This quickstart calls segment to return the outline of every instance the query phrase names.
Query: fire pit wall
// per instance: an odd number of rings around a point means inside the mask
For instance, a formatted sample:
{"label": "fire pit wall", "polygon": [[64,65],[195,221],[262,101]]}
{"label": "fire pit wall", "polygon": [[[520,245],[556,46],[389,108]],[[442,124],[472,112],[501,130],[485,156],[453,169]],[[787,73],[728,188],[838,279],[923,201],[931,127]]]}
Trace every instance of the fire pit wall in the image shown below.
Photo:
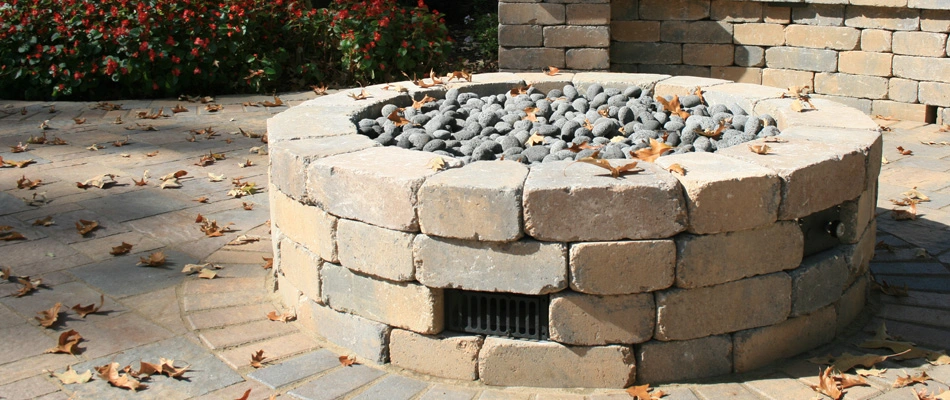
{"label": "fire pit wall", "polygon": [[[623,387],[635,382],[668,382],[751,370],[831,341],[864,307],[875,232],[873,218],[882,144],[877,125],[860,111],[829,101],[816,100],[817,111],[795,113],[779,89],[712,79],[643,74],[582,73],[557,75],[496,73],[474,76],[474,81],[449,85],[484,95],[501,93],[528,82],[545,91],[572,83],[583,93],[590,84],[621,88],[636,84],[659,95],[688,94],[701,87],[709,104],[736,102],[753,115],[770,114],[776,118],[786,143],[769,143],[772,153],[758,156],[742,145],[711,153],[694,153],[662,157],[654,163],[640,163],[645,171],[615,179],[596,167],[564,161],[528,167],[515,161],[483,161],[438,172],[426,165],[438,155],[379,145],[356,131],[354,120],[379,117],[383,104],[409,105],[412,97],[441,96],[446,88],[420,89],[408,82],[400,83],[409,93],[386,90],[382,85],[366,88],[370,98],[358,101],[342,93],[314,99],[269,119],[271,204],[277,291],[305,329],[367,362],[386,363],[432,376],[501,385],[552,387]],[[444,313],[448,289],[548,296],[548,340],[527,340],[447,331]],[[803,257],[809,241],[797,221],[832,207],[840,211],[839,243],[829,249]],[[687,170],[685,177],[669,173],[665,168],[677,162]]]}

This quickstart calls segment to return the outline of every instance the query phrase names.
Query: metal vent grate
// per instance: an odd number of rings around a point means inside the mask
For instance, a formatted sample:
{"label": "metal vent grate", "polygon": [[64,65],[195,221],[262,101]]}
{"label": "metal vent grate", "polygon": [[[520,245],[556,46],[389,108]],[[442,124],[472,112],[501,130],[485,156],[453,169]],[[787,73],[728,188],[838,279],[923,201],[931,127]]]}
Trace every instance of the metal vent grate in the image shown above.
{"label": "metal vent grate", "polygon": [[445,290],[446,312],[445,319],[449,330],[460,332],[493,335],[497,336],[545,340],[549,338],[548,325],[548,315],[549,297],[455,290]]}
{"label": "metal vent grate", "polygon": [[808,256],[834,247],[841,243],[839,237],[845,233],[844,231],[847,227],[841,221],[841,206],[834,206],[828,209],[823,210],[801,218],[798,221],[804,236],[804,256]]}

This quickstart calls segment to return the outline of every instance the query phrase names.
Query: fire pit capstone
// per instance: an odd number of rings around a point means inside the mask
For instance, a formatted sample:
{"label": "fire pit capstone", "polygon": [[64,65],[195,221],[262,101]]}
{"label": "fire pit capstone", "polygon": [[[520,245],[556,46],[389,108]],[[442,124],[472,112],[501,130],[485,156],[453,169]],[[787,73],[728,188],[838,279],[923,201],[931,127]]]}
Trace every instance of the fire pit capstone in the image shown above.
{"label": "fire pit capstone", "polygon": [[[698,86],[709,103],[737,103],[750,114],[774,116],[786,142],[768,144],[772,149],[767,155],[754,154],[743,144],[711,153],[676,154],[640,164],[644,172],[614,178],[595,166],[558,161],[528,166],[514,161],[481,161],[463,165],[446,156],[446,171],[429,166],[435,154],[385,146],[357,133],[356,121],[378,117],[386,104],[406,107],[425,94],[441,99],[446,87],[421,88],[403,81],[407,94],[377,86],[365,88],[369,98],[357,101],[343,92],[309,101],[269,119],[271,204],[278,292],[306,330],[372,363],[386,363],[436,377],[478,381],[490,385],[553,387],[624,387],[635,382],[658,383],[748,371],[830,341],[863,309],[875,234],[873,215],[881,157],[879,126],[859,111],[831,101],[813,100],[817,110],[795,113],[780,89],[713,79],[646,74],[584,73],[558,75],[493,73],[449,85],[484,96],[503,93],[527,82],[546,92],[573,83],[581,92],[594,83],[621,89],[635,84],[660,96],[692,94]],[[665,170],[674,163],[686,168],[684,177]]]}

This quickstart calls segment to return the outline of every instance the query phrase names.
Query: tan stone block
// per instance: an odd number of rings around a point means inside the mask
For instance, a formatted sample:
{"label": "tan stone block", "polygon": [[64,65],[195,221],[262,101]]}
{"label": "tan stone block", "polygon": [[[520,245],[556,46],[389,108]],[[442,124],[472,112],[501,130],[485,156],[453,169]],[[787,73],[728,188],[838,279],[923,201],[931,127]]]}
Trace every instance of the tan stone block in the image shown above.
{"label": "tan stone block", "polygon": [[340,219],[337,226],[337,242],[340,264],[345,267],[361,273],[399,282],[414,280],[414,265],[412,247],[414,234],[382,228],[356,221]]}
{"label": "tan stone block", "polygon": [[839,53],[838,66],[838,70],[843,73],[862,75],[870,75],[886,77],[891,75],[892,54],[861,51],[847,51]]}
{"label": "tan stone block", "polygon": [[365,136],[356,134],[312,139],[277,142],[271,144],[268,149],[270,162],[270,184],[298,201],[307,202],[306,182],[307,178],[306,171],[311,162],[324,157],[356,151],[377,146],[380,144]]}
{"label": "tan stone block", "polygon": [[[603,174],[603,170],[594,166],[563,161],[533,166],[525,183],[523,200],[526,233],[539,240],[554,241],[586,241],[667,238],[685,229],[686,218],[685,207],[678,181],[667,172],[650,163],[641,163],[646,173],[627,175],[620,180]],[[648,209],[652,212],[634,220],[626,217],[631,209]],[[583,218],[564,218],[565,215],[583,215]],[[628,163],[624,160],[610,161],[616,165]]]}
{"label": "tan stone block", "polygon": [[437,172],[426,165],[434,156],[430,153],[408,150],[395,147],[379,147],[325,158],[312,163],[308,171],[308,193],[312,201],[329,213],[344,218],[357,220],[387,228],[411,232],[418,231],[417,204],[417,191],[425,179]]}
{"label": "tan stone block", "polygon": [[543,28],[544,44],[545,47],[563,48],[564,47],[587,47],[604,48],[609,46],[610,38],[609,30],[607,26],[547,26]]}
{"label": "tan stone block", "polygon": [[674,382],[729,373],[733,369],[732,358],[732,341],[729,335],[702,338],[693,340],[668,342],[650,341],[638,347],[637,356],[637,383],[651,383]]}
{"label": "tan stone block", "polygon": [[566,4],[566,17],[567,25],[606,25],[610,23],[611,4]]}
{"label": "tan stone block", "polygon": [[[881,166],[882,137],[877,129],[868,128],[864,129],[830,128],[803,126],[797,126],[783,130],[783,137],[794,138],[803,138],[836,146],[846,145],[866,155],[867,160],[865,164],[867,170],[866,179],[862,186],[869,190],[877,179]],[[855,232],[845,233],[849,237],[863,233],[863,228]]]}
{"label": "tan stone block", "polygon": [[907,0],[849,0],[845,4],[849,3],[855,5],[865,6],[882,7],[907,7]]}
{"label": "tan stone block", "polygon": [[892,32],[886,30],[870,29],[863,29],[861,32],[861,50],[868,52],[890,52],[892,47]]}
{"label": "tan stone block", "polygon": [[870,114],[872,100],[853,97],[819,94],[811,94],[810,97],[812,101],[817,100],[826,100],[850,107],[864,114]]}
{"label": "tan stone block", "polygon": [[748,45],[775,46],[780,46],[785,44],[785,30],[784,26],[779,24],[757,23],[748,23],[746,24],[736,24],[734,28],[735,43],[739,44]]}
{"label": "tan stone block", "polygon": [[770,68],[777,68],[801,70],[820,72],[834,72],[837,68],[837,52],[833,50],[802,48],[792,47],[773,47],[766,50],[766,65]]}
{"label": "tan stone block", "polygon": [[[838,237],[842,243],[852,244],[856,243],[860,240],[860,236],[865,230],[867,225],[874,216],[876,209],[876,202],[877,180],[875,176],[872,180],[869,176],[870,188],[863,193],[859,198],[853,201],[846,202],[841,205],[841,220],[844,227],[844,234]],[[874,161],[869,160],[869,163]]]}
{"label": "tan stone block", "polygon": [[855,50],[858,46],[861,34],[860,30],[854,28],[829,26],[789,25],[785,30],[785,42],[787,46],[805,47],[823,49],[846,50]]}
{"label": "tan stone block", "polygon": [[736,65],[745,66],[751,66],[760,67],[765,65],[765,51],[763,47],[755,46],[736,46],[734,57]]}
{"label": "tan stone block", "polygon": [[835,304],[835,308],[837,316],[836,327],[836,333],[840,334],[861,314],[866,302],[868,291],[868,279],[865,275],[855,281],[843,294],[840,299]]}
{"label": "tan stone block", "polygon": [[498,6],[499,23],[503,25],[559,25],[565,23],[566,19],[566,10],[564,4],[542,3],[514,3],[500,2]]}
{"label": "tan stone block", "polygon": [[571,289],[579,292],[603,295],[615,295],[648,292],[668,288],[674,283],[675,247],[673,240],[647,240],[643,241],[630,241],[575,243],[570,246],[570,267]]}
{"label": "tan stone block", "polygon": [[659,41],[660,33],[660,22],[656,21],[611,21],[610,30],[612,40],[624,42],[655,42]]}
{"label": "tan stone block", "polygon": [[928,122],[928,106],[925,104],[911,104],[893,101],[883,100],[873,100],[871,115],[889,116],[899,120],[925,122]]}
{"label": "tan stone block", "polygon": [[568,49],[565,53],[565,62],[567,68],[575,70],[606,70],[610,68],[609,50],[605,48],[579,48],[575,49]]}
{"label": "tan stone block", "polygon": [[893,72],[894,76],[921,81],[937,81],[950,83],[950,58],[938,58],[895,55],[893,59]]}
{"label": "tan stone block", "polygon": [[390,333],[392,329],[390,326],[347,313],[335,311],[329,307],[319,305],[312,302],[303,302],[298,313],[298,318],[308,330],[336,345],[345,348],[354,354],[377,364],[383,364],[389,361],[388,346]]}
{"label": "tan stone block", "polygon": [[[789,220],[799,218],[858,197],[864,191],[866,172],[866,154],[849,145],[836,146],[817,142],[791,138],[787,143],[769,144],[772,149],[767,157],[762,157],[740,146],[719,150],[718,154],[738,158],[771,169],[776,172],[783,182],[782,191],[782,200],[778,213],[778,220]],[[753,145],[762,144],[760,140],[749,142]]]}
{"label": "tan stone block", "polygon": [[379,280],[368,276],[359,275],[346,268],[333,264],[325,263],[321,271],[323,299],[330,307],[338,311],[351,313],[389,325],[425,334],[434,334],[442,331],[444,323],[444,300],[442,290],[411,283],[397,283]]}
{"label": "tan stone block", "polygon": [[775,325],[738,332],[734,335],[733,346],[735,369],[738,373],[750,371],[766,365],[778,360],[782,360],[829,342],[835,338],[835,328],[836,314],[833,306],[829,306],[807,315],[800,316]]}
{"label": "tan stone block", "polygon": [[762,68],[740,67],[711,67],[711,77],[717,79],[721,79],[733,81],[739,83],[745,83],[759,85],[761,82]]}
{"label": "tan stone block", "polygon": [[792,309],[790,315],[795,316],[809,314],[838,300],[846,287],[849,274],[848,260],[844,251],[838,248],[834,248],[809,256],[802,261],[802,265],[788,274],[792,279]]}
{"label": "tan stone block", "polygon": [[711,9],[711,19],[715,21],[738,22],[760,22],[762,19],[762,4],[758,2],[725,0],[713,0],[710,5]]}
{"label": "tan stone block", "polygon": [[921,82],[917,85],[919,86],[918,97],[921,103],[946,107],[950,107],[950,84],[934,82]]}
{"label": "tan stone block", "polygon": [[673,95],[683,96],[693,94],[697,87],[705,90],[719,86],[717,85],[731,84],[732,82],[705,77],[687,76],[676,76],[663,80],[657,83],[654,88],[654,96],[675,96]]}
{"label": "tan stone block", "polygon": [[418,192],[418,214],[422,232],[428,235],[461,239],[489,241],[511,241],[519,239],[522,235],[522,197],[523,183],[529,171],[526,166],[516,163],[501,161],[483,161],[444,171],[427,179]]}
{"label": "tan stone block", "polygon": [[672,289],[656,292],[657,320],[657,328],[654,337],[663,341],[686,340],[727,333],[774,324],[786,320],[790,310],[791,279],[784,271],[714,286],[691,289]]}
{"label": "tan stone block", "polygon": [[538,70],[550,66],[561,68],[565,68],[565,53],[564,49],[552,48],[499,48],[499,68],[506,70]]}
{"label": "tan stone block", "polygon": [[801,230],[795,221],[782,221],[763,227],[742,231],[708,235],[680,235],[676,237],[677,251],[676,286],[683,288],[693,288],[716,285],[758,275],[796,268],[801,261],[804,243]]}
{"label": "tan stone block", "polygon": [[523,240],[507,243],[481,242],[447,239],[418,235],[414,242],[414,249],[417,279],[426,286],[444,288],[459,288],[469,290],[531,294],[545,294],[560,291],[568,286],[567,273],[567,250],[564,244],[539,242],[531,240]]}
{"label": "tan stone block", "polygon": [[783,130],[790,127],[797,126],[828,127],[859,129],[875,129],[876,123],[863,112],[835,101],[831,101],[813,97],[811,101],[814,106],[815,110],[807,112],[796,112],[791,108],[792,99],[775,99],[765,100],[756,104],[753,115],[761,113],[767,113],[773,116],[776,120],[778,127]]}
{"label": "tan stone block", "polygon": [[484,384],[496,386],[567,387],[623,388],[634,382],[635,370],[634,352],[629,347],[616,345],[597,347],[579,347],[567,346],[552,342],[534,342],[501,338],[487,337],[479,355],[479,377]]}
{"label": "tan stone block", "polygon": [[336,237],[337,218],[324,212],[320,208],[299,203],[277,190],[270,190],[269,195],[272,224],[278,227],[281,233],[296,242],[301,244],[327,261],[334,262],[338,261]]}
{"label": "tan stone block", "polygon": [[946,57],[947,33],[915,32],[894,32],[892,45],[894,54],[928,57]]}
{"label": "tan stone block", "polygon": [[477,362],[478,354],[484,340],[482,336],[466,335],[448,335],[430,336],[422,335],[409,331],[396,329],[391,331],[389,349],[390,360],[393,365],[418,372],[424,374],[443,378],[472,381],[478,378]]}
{"label": "tan stone block", "polygon": [[849,285],[864,276],[868,275],[870,261],[874,256],[877,221],[872,219],[863,233],[860,240],[856,243],[845,247],[845,252],[850,270],[848,282]]}
{"label": "tan stone block", "polygon": [[905,8],[900,8],[861,6],[851,6],[846,8],[846,13],[844,22],[846,26],[860,28],[883,29],[895,31],[902,30],[906,31],[911,30],[917,30],[919,23],[919,11],[915,9]]}
{"label": "tan stone block", "polygon": [[649,293],[613,296],[600,296],[569,292],[561,292],[552,295],[550,303],[549,325],[550,329],[550,340],[566,344],[588,346],[612,344],[631,344],[644,342],[652,338],[656,312],[653,295]]}
{"label": "tan stone block", "polygon": [[888,98],[891,100],[904,103],[916,103],[918,99],[918,83],[916,80],[912,80],[900,78],[891,78],[889,81]]}
{"label": "tan stone block", "polygon": [[769,3],[765,3],[763,6],[763,22],[773,24],[789,24],[791,21],[791,8],[787,6],[774,6]]}
{"label": "tan stone block", "polygon": [[575,74],[573,81],[574,86],[582,93],[586,93],[587,88],[594,83],[601,85],[605,88],[615,88],[623,90],[632,85],[644,88],[653,88],[659,82],[670,78],[670,75],[638,73],[640,74],[624,73],[602,72],[582,72]]}
{"label": "tan stone block", "polygon": [[683,62],[690,65],[721,66],[732,65],[734,56],[734,46],[730,44],[683,44]]}
{"label": "tan stone block", "polygon": [[853,97],[873,99],[882,99],[887,96],[888,84],[888,79],[883,77],[837,73],[818,73],[815,77],[815,89],[816,93]]}
{"label": "tan stone block", "polygon": [[751,114],[755,103],[765,99],[778,98],[787,90],[758,85],[745,83],[728,83],[711,87],[704,91],[704,97],[710,104],[724,104],[735,103],[742,107],[746,112]]}
{"label": "tan stone block", "polygon": [[711,153],[690,153],[663,157],[656,160],[657,164],[665,168],[677,163],[688,172],[684,175],[674,174],[684,188],[689,222],[687,230],[693,233],[703,234],[745,230],[770,224],[776,220],[776,214],[780,200],[780,180],[771,170]]}
{"label": "tan stone block", "polygon": [[543,28],[539,25],[499,25],[498,35],[499,45],[505,47],[538,47],[542,46],[543,40]]}
{"label": "tan stone block", "polygon": [[921,31],[943,33],[950,32],[950,10],[921,10],[920,19],[920,27]]}
{"label": "tan stone block", "polygon": [[[843,25],[844,17],[844,7],[833,4],[809,4],[804,7],[792,7],[791,12],[792,24],[820,26],[839,26]],[[847,0],[820,0],[811,2],[816,3],[820,2],[825,3],[833,1],[837,1],[841,4],[847,4]]]}
{"label": "tan stone block", "polygon": [[275,265],[278,271],[285,276],[288,282],[295,288],[302,292],[304,296],[318,303],[322,303],[321,291],[320,272],[323,262],[319,257],[310,252],[288,239],[284,239],[280,241],[280,249],[281,255],[279,265]]}
{"label": "tan stone block", "polygon": [[814,87],[814,77],[815,73],[810,71],[803,71],[769,68],[762,70],[762,85],[786,89],[791,86],[807,86]]}

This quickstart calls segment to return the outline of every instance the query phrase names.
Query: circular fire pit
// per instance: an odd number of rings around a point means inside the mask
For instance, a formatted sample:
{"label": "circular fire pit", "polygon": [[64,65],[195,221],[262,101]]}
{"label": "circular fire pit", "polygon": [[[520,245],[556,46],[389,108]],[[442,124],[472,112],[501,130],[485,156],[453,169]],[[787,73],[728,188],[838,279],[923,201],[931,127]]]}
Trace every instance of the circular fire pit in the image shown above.
{"label": "circular fire pit", "polygon": [[[875,230],[873,216],[882,145],[876,124],[859,111],[830,101],[812,100],[816,110],[796,112],[783,90],[713,79],[644,74],[583,73],[558,75],[497,73],[476,75],[471,82],[451,82],[447,86],[482,96],[497,95],[529,83],[545,93],[571,84],[582,92],[594,84],[622,90],[634,85],[657,96],[690,95],[700,88],[708,104],[737,104],[751,116],[771,114],[782,133],[779,140],[764,137],[748,143],[772,148],[759,155],[743,144],[708,153],[673,154],[637,165],[644,171],[615,178],[605,169],[564,159],[530,165],[512,160],[463,162],[447,156],[383,145],[358,133],[357,122],[412,103],[426,95],[442,99],[447,87],[420,88],[408,82],[365,88],[365,100],[353,90],[311,100],[269,119],[271,204],[278,292],[304,328],[368,362],[384,363],[438,377],[479,381],[489,385],[557,387],[624,387],[635,382],[669,382],[750,370],[828,342],[864,308],[868,263],[873,253]],[[676,163],[686,171],[684,175],[667,171]],[[434,158],[442,158],[446,169],[433,168]],[[631,160],[608,160],[615,168]]]}

